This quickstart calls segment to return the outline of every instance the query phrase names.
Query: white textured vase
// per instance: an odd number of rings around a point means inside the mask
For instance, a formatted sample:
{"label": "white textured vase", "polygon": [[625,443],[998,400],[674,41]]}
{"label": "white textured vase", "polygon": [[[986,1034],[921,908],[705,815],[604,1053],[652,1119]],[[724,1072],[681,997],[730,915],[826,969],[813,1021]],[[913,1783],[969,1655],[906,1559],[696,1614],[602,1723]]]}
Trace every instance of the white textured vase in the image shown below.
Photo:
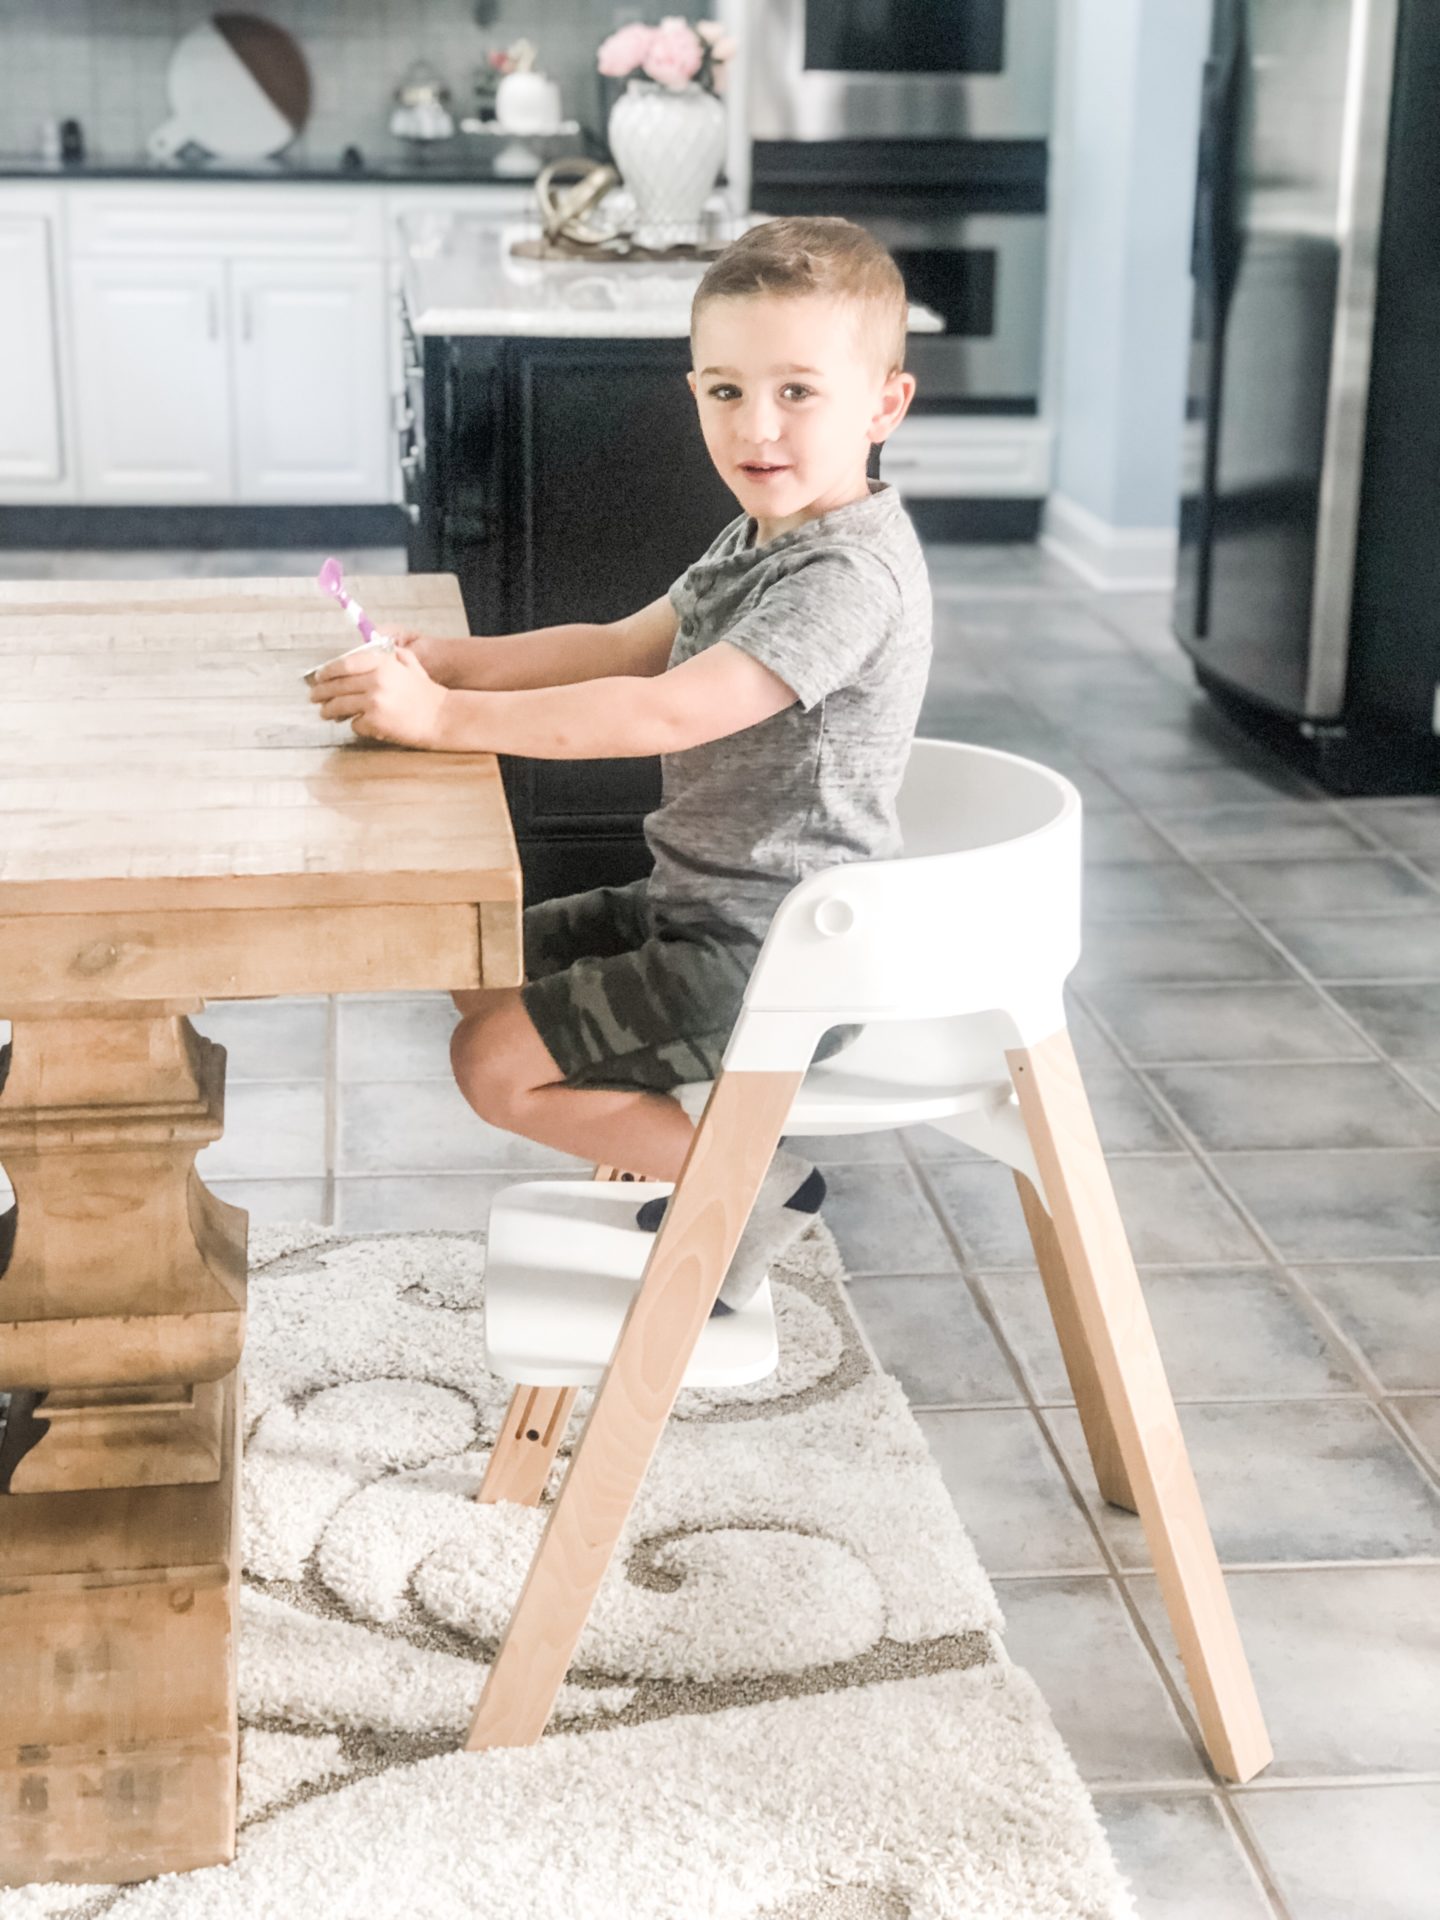
{"label": "white textured vase", "polygon": [[636,242],[657,248],[701,238],[701,214],[723,162],[726,142],[726,111],[717,96],[691,82],[678,91],[648,80],[632,79],[610,112],[608,127],[609,148],[637,208]]}

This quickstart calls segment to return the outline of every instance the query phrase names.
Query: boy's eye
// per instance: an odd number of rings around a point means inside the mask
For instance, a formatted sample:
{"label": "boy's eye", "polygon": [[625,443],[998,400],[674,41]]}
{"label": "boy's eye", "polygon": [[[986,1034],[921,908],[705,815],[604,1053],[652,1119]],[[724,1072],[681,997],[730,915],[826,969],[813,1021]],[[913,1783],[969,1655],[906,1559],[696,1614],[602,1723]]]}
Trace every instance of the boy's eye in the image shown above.
{"label": "boy's eye", "polygon": [[[782,397],[788,400],[802,400],[813,395],[814,390],[800,382],[788,382],[780,389]],[[707,389],[708,396],[717,401],[727,401],[736,397],[740,390],[732,383],[718,383]]]}

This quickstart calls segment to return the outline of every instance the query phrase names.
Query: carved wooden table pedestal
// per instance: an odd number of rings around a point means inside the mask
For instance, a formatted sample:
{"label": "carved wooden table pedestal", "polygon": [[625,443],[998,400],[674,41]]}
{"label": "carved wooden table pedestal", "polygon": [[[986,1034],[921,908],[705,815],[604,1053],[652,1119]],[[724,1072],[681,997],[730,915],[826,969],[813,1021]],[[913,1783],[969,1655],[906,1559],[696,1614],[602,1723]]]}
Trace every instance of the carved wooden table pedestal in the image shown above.
{"label": "carved wooden table pedestal", "polygon": [[196,1152],[222,1132],[224,1051],[196,1035],[179,1006],[16,1009],[9,1069],[0,1101],[0,1156],[16,1192],[13,1241],[0,1295],[5,1379],[16,1382],[0,1464],[0,1596],[0,1699],[6,1731],[7,1817],[0,1824],[0,1878],[121,1879],[230,1857],[234,1846],[236,1746],[237,1426],[245,1289],[246,1215],[209,1194],[193,1170]]}

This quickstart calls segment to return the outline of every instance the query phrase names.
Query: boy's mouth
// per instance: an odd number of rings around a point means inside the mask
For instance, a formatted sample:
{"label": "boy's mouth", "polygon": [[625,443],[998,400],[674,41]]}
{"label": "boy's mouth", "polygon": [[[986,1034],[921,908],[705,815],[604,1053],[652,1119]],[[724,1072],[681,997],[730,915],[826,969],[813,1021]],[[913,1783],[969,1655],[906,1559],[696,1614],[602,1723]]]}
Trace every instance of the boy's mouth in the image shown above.
{"label": "boy's mouth", "polygon": [[762,479],[789,471],[788,466],[779,463],[757,462],[741,462],[741,469],[748,477]]}

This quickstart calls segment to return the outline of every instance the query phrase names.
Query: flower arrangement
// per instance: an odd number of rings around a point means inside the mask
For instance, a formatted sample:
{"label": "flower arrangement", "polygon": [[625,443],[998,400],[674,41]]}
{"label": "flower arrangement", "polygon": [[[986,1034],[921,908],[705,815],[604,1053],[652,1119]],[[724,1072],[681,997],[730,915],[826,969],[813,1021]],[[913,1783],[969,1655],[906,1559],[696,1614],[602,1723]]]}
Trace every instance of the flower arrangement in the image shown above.
{"label": "flower arrangement", "polygon": [[522,37],[505,50],[491,50],[486,57],[486,64],[497,80],[510,72],[533,70],[537,56],[537,50],[533,43]]}
{"label": "flower arrangement", "polygon": [[711,94],[723,93],[727,62],[735,55],[735,44],[716,21],[704,20],[694,24],[682,16],[666,16],[655,26],[632,22],[616,30],[599,47],[596,64],[601,75],[612,78],[645,77],[677,93],[693,82]]}

